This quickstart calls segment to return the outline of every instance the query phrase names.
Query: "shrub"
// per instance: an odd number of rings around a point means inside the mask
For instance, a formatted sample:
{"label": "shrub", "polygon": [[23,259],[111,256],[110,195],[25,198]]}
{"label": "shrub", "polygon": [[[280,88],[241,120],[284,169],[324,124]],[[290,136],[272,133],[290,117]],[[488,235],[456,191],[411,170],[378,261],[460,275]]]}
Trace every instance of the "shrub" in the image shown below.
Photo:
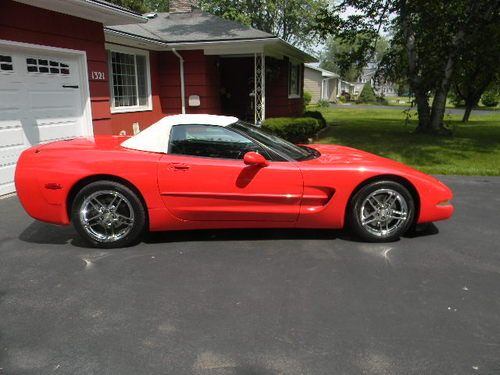
{"label": "shrub", "polygon": [[330,105],[329,101],[324,99],[320,99],[322,100],[319,100],[317,104],[319,106],[317,107],[326,108],[330,106]]}
{"label": "shrub", "polygon": [[465,103],[463,99],[458,95],[454,92],[450,92],[449,97],[449,102],[455,106],[456,107],[461,107],[465,106]]}
{"label": "shrub", "polygon": [[377,104],[384,105],[389,105],[389,103],[387,99],[383,96],[379,96],[375,98],[377,99],[376,100]]}
{"label": "shrub", "polygon": [[498,105],[499,104],[499,100],[498,93],[494,90],[488,90],[490,91],[485,91],[482,96],[481,99],[482,104],[487,107],[494,107]]}
{"label": "shrub", "polygon": [[282,118],[269,118],[264,121],[262,125],[262,128],[267,131],[294,143],[306,143],[310,137],[311,139],[321,127],[320,123],[314,118],[310,117],[288,118],[280,117]]}
{"label": "shrub", "polygon": [[319,123],[322,128],[325,128],[327,125],[325,118],[324,118],[322,113],[318,111],[306,111],[303,115],[304,117],[308,117],[316,119]]}
{"label": "shrub", "polygon": [[348,101],[346,97],[347,96],[342,95],[340,96],[339,96],[338,100],[340,101],[338,102],[345,103]]}
{"label": "shrub", "polygon": [[373,89],[370,83],[366,83],[363,87],[363,88],[356,102],[359,103],[366,103],[370,104],[372,103],[376,103],[377,99]]}
{"label": "shrub", "polygon": [[308,106],[310,103],[312,99],[312,94],[310,92],[306,91],[304,91],[303,94],[304,106]]}

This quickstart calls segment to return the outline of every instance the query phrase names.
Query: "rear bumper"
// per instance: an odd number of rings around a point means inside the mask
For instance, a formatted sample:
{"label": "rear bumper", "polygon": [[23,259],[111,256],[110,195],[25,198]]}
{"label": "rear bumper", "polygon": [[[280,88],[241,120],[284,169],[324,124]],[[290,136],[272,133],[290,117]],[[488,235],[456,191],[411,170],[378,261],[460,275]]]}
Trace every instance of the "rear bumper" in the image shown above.
{"label": "rear bumper", "polygon": [[63,225],[69,224],[69,219],[67,214],[65,205],[56,201],[49,202],[43,192],[38,176],[39,171],[28,166],[27,159],[35,157],[35,153],[34,149],[28,149],[21,154],[16,167],[15,178],[15,184],[18,197],[23,207],[28,214],[35,219],[46,222]]}

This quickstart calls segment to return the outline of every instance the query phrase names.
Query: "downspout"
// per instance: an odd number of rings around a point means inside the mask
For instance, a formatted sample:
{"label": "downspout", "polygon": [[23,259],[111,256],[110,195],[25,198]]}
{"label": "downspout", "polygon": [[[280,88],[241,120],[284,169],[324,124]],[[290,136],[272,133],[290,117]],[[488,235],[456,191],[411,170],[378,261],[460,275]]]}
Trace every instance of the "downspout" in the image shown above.
{"label": "downspout", "polygon": [[185,98],[185,91],[184,70],[184,60],[182,56],[177,52],[175,48],[172,48],[172,52],[179,58],[180,68],[180,73],[181,93],[181,105],[182,109],[181,110],[183,115],[184,114],[186,113]]}

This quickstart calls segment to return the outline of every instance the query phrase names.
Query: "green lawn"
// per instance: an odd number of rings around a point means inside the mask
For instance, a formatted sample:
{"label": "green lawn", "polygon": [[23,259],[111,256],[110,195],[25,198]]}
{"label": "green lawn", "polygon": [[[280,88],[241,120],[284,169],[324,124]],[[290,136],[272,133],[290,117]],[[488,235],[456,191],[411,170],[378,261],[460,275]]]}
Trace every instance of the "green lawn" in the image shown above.
{"label": "green lawn", "polygon": [[405,126],[405,113],[394,110],[378,109],[330,108],[320,110],[330,125],[329,129],[322,133],[319,139],[319,143],[332,143],[350,146],[364,150],[402,162],[427,173],[436,174],[465,175],[500,175],[500,114],[476,116],[472,114],[470,123],[464,124],[460,122],[460,116],[446,116],[446,122],[453,130],[453,137],[437,137],[419,134],[415,134],[416,120],[412,120]]}
{"label": "green lawn", "polygon": [[[397,96],[398,97],[387,97],[385,98],[390,106],[398,106],[407,108],[411,105],[414,100],[414,98],[405,97],[401,97]],[[495,111],[500,110],[500,106],[492,107],[488,107],[484,106],[480,101],[474,110],[482,110]],[[452,103],[450,98],[448,98],[446,104],[446,108],[456,108],[454,104]],[[429,102],[432,103],[432,98],[430,98]]]}

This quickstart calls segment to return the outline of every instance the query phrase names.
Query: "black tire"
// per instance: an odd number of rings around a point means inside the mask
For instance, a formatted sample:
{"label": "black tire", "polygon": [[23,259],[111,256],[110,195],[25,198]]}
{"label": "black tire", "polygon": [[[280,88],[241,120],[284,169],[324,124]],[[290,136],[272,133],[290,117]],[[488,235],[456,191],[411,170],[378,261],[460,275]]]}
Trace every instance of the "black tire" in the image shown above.
{"label": "black tire", "polygon": [[74,226],[83,239],[95,247],[104,248],[117,248],[129,246],[138,242],[146,227],[146,211],[141,201],[135,192],[128,187],[120,183],[112,181],[97,181],[84,186],[77,194],[73,202],[71,210],[71,218]]}
{"label": "black tire", "polygon": [[392,181],[375,181],[364,186],[353,196],[349,204],[348,211],[348,222],[354,233],[362,239],[369,242],[389,242],[397,240],[401,236],[411,227],[414,221],[415,211],[415,203],[412,196],[406,187],[399,183]]}

